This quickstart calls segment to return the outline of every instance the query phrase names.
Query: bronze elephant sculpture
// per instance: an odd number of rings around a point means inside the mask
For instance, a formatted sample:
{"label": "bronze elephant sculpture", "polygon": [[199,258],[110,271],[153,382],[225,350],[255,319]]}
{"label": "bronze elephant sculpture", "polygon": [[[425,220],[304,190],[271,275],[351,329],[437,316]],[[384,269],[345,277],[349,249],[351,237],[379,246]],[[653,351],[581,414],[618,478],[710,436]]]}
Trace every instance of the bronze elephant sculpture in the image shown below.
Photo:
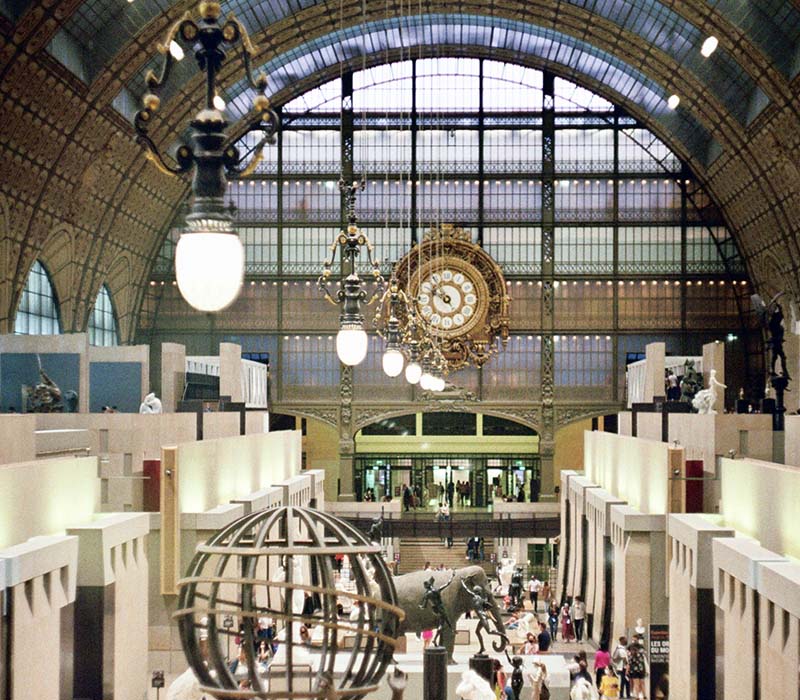
{"label": "bronze elephant sculpture", "polygon": [[[424,595],[424,582],[433,576],[435,587],[439,588],[448,582],[452,575],[452,570],[438,571],[429,571],[414,572],[394,577],[393,581],[397,594],[398,604],[405,612],[406,616],[399,629],[399,634],[410,632],[420,633],[427,629],[434,629],[436,625],[436,617],[430,608],[421,609],[419,605]],[[463,614],[471,609],[471,596],[460,584],[459,578],[465,580],[470,586],[479,585],[490,591],[485,571],[479,566],[468,566],[456,570],[454,583],[442,591],[441,597],[453,626],[444,625],[441,634],[441,642],[447,651],[449,663],[454,663],[453,656],[456,624]],[[490,613],[497,622],[497,631],[505,637],[505,630],[502,620],[502,613],[491,592],[489,595]],[[499,648],[495,644],[495,651],[501,651],[504,647],[504,642]]]}

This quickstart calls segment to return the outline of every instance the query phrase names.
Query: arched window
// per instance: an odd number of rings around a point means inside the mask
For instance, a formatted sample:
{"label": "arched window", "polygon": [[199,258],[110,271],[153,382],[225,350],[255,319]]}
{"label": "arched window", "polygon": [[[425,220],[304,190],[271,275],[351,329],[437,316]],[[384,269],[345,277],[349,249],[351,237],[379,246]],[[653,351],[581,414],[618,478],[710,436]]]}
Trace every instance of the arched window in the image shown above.
{"label": "arched window", "polygon": [[15,327],[14,332],[18,334],[41,335],[61,334],[58,301],[47,270],[39,261],[35,261],[32,266],[22,294],[15,318]]}
{"label": "arched window", "polygon": [[88,323],[89,341],[91,345],[102,346],[113,346],[118,345],[118,335],[117,320],[110,292],[105,284],[100,289]]}

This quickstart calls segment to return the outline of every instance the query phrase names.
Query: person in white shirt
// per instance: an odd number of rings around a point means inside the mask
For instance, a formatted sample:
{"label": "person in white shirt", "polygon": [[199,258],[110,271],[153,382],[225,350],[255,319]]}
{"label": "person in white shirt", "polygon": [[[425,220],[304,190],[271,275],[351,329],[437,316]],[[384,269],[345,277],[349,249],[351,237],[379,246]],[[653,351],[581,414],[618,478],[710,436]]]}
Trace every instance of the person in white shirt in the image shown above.
{"label": "person in white shirt", "polygon": [[583,600],[580,596],[576,596],[572,609],[573,620],[575,625],[576,641],[581,643],[583,634],[585,615],[586,617],[586,606]]}
{"label": "person in white shirt", "polygon": [[612,654],[612,660],[620,682],[620,698],[630,698],[630,683],[627,673],[627,667],[629,655],[628,650],[628,642],[627,637],[623,636],[618,639],[618,644],[615,648]]}
{"label": "person in white shirt", "polygon": [[531,603],[533,607],[534,612],[536,612],[538,608],[538,595],[541,590],[542,586],[542,582],[534,574],[530,580],[528,586]]}

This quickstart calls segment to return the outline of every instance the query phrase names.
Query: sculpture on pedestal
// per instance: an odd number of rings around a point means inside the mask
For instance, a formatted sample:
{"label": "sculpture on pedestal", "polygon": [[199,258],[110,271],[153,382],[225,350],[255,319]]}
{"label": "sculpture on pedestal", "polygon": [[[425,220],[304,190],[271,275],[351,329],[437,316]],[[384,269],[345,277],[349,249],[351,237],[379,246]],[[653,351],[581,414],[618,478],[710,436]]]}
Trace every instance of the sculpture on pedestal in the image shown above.
{"label": "sculpture on pedestal", "polygon": [[513,611],[522,606],[523,575],[521,567],[517,566],[512,574],[510,584],[508,589],[509,603],[508,610]]}
{"label": "sculpture on pedestal", "polygon": [[695,395],[703,386],[702,374],[697,372],[695,368],[694,361],[687,359],[684,364],[684,371],[680,383],[680,401],[687,403],[691,403]]}
{"label": "sculpture on pedestal", "polygon": [[140,404],[139,411],[140,414],[161,414],[163,410],[162,407],[162,402],[156,397],[155,393],[151,392],[145,396],[144,401]]}
{"label": "sculpture on pedestal", "polygon": [[453,626],[441,596],[441,592],[451,584],[455,577],[455,572],[454,570],[448,582],[436,589],[435,580],[433,576],[424,582],[425,592],[419,606],[420,609],[424,609],[431,605],[431,609],[436,617],[436,633],[433,640],[433,646],[440,646],[442,630],[446,624],[452,630]]}
{"label": "sculpture on pedestal", "polygon": [[[788,369],[787,359],[783,348],[785,331],[783,323],[784,319],[782,308],[778,301],[784,292],[778,292],[767,305],[758,294],[752,295],[751,302],[756,313],[769,335],[767,343],[771,350],[771,359],[769,377],[769,382],[775,390],[775,397],[776,403],[773,415],[773,430],[780,431],[784,430],[784,415],[785,411],[784,394],[791,379]],[[777,371],[777,362],[779,358],[781,362],[781,372]]]}
{"label": "sculpture on pedestal", "polygon": [[497,635],[501,637],[501,644],[498,646],[495,642],[493,646],[496,652],[503,650],[507,643],[508,639],[504,632],[499,630],[502,624],[498,625],[498,620],[493,617],[497,630],[493,630],[489,620],[489,615],[493,615],[492,608],[489,602],[491,595],[483,586],[477,584],[470,587],[468,587],[463,577],[460,582],[463,589],[470,597],[470,601],[471,611],[476,613],[479,621],[476,629],[476,633],[480,646],[478,655],[485,655],[485,647],[481,631],[485,631],[489,634]]}
{"label": "sculpture on pedestal", "polygon": [[383,526],[383,516],[379,516],[373,520],[369,528],[367,537],[370,542],[375,542],[380,543],[382,538]]}
{"label": "sculpture on pedestal", "polygon": [[488,681],[483,678],[475,671],[470,669],[463,673],[460,681],[455,690],[456,697],[466,700],[495,700],[495,695]]}
{"label": "sculpture on pedestal", "polygon": [[[405,619],[400,622],[398,633],[413,632],[420,633],[424,630],[436,627],[436,618],[430,608],[423,609],[419,608],[419,592],[425,581],[433,576],[438,587],[447,582],[451,574],[445,571],[432,572],[428,571],[418,571],[394,577],[393,581],[397,595],[398,605],[405,611]],[[461,586],[450,586],[441,593],[442,601],[451,620],[457,620],[466,612],[472,610],[472,595]],[[489,590],[487,577],[482,567],[474,565],[459,569],[454,573],[460,578],[470,581],[474,585],[479,585],[485,590]],[[454,662],[452,657],[455,639],[455,629],[445,626],[441,631],[440,643],[447,650],[450,663]],[[490,615],[497,623],[497,630],[505,635],[505,628],[502,622],[502,614],[493,595],[489,597],[488,602]]]}
{"label": "sculpture on pedestal", "polygon": [[518,656],[514,656],[510,661],[512,665],[511,683],[511,687],[514,694],[514,700],[521,700],[521,694],[524,682],[522,666],[523,662],[522,657]]}
{"label": "sculpture on pedestal", "polygon": [[716,379],[716,370],[712,369],[709,374],[709,384],[708,388],[698,391],[692,400],[692,406],[700,414],[705,414],[716,415],[716,411],[714,407],[717,397],[716,391],[718,387],[724,390],[727,387]]}
{"label": "sculpture on pedestal", "polygon": [[24,409],[29,412],[42,413],[60,413],[64,412],[71,413],[77,412],[78,402],[78,394],[73,390],[69,390],[63,393],[59,386],[47,375],[43,368],[40,356],[37,355],[40,381],[33,387],[25,384],[22,388]]}

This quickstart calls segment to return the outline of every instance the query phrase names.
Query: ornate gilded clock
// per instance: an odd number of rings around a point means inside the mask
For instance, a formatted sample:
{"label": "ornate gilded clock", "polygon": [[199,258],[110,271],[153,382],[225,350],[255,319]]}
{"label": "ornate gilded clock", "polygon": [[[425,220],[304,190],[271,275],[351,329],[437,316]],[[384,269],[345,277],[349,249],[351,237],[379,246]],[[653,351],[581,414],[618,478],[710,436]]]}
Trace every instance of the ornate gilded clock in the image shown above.
{"label": "ornate gilded clock", "polygon": [[397,265],[396,273],[400,286],[406,290],[409,302],[414,305],[425,331],[438,339],[451,371],[468,365],[483,366],[497,349],[497,339],[507,343],[509,328],[509,298],[501,269],[486,251],[472,242],[469,233],[451,224],[444,224],[426,233],[422,242],[413,248]]}

